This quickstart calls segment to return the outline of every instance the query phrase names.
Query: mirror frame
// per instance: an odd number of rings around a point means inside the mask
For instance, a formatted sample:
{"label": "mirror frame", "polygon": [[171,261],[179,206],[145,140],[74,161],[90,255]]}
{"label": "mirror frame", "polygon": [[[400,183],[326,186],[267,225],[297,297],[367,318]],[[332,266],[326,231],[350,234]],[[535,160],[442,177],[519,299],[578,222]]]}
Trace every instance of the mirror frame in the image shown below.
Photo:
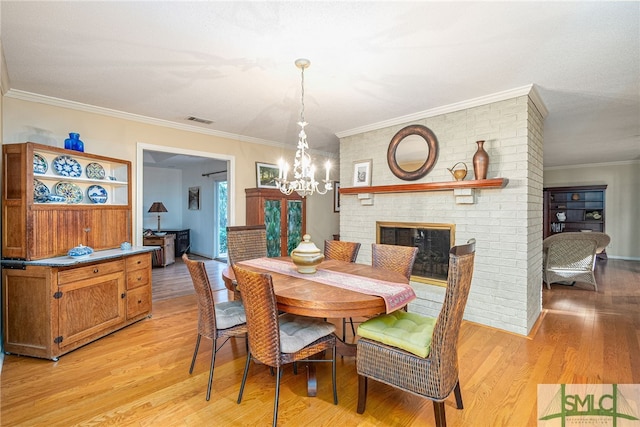
{"label": "mirror frame", "polygon": [[[410,181],[419,179],[428,174],[435,164],[438,154],[438,143],[435,135],[428,127],[421,125],[409,125],[398,131],[392,138],[388,148],[387,157],[387,161],[390,169],[395,176],[401,179]],[[407,171],[401,168],[397,162],[395,157],[398,146],[404,138],[411,135],[417,135],[423,138],[426,142],[429,149],[429,153],[427,158],[421,167],[414,171]]]}

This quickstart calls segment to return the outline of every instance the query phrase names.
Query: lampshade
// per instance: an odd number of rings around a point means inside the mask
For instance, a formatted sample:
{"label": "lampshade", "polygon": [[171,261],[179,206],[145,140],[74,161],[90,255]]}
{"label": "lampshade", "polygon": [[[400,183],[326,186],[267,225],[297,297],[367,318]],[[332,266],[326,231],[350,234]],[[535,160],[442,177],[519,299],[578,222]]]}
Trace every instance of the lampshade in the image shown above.
{"label": "lampshade", "polygon": [[162,202],[153,202],[153,203],[148,211],[150,213],[158,213],[158,219],[157,232],[161,231],[160,213],[164,212],[168,212],[166,208],[163,204]]}
{"label": "lampshade", "polygon": [[148,212],[152,213],[163,212],[168,212],[166,208],[163,204],[162,202],[153,202],[153,203],[148,211]]}

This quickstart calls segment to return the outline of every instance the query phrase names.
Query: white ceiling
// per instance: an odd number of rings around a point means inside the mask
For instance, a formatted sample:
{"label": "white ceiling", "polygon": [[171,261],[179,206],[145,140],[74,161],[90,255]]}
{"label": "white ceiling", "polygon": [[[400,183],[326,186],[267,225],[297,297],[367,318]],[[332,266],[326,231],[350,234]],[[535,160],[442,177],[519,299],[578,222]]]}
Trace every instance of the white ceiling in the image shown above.
{"label": "white ceiling", "polygon": [[305,97],[308,141],[314,150],[339,153],[337,135],[461,102],[534,84],[549,112],[545,124],[544,167],[640,159],[640,2],[272,2],[187,2],[1,1],[1,37],[10,81],[9,94],[27,92],[184,124],[193,124],[185,120],[189,115],[214,121],[211,125],[195,125],[206,129],[294,145],[297,139],[300,104],[300,73],[293,61],[301,56],[311,59],[311,66],[305,73]]}

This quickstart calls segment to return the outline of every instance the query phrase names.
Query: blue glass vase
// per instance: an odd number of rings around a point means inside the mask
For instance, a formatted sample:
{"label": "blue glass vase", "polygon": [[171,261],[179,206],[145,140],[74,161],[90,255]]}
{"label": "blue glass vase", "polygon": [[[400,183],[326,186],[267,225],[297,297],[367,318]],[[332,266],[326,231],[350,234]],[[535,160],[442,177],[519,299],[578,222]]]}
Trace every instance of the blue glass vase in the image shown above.
{"label": "blue glass vase", "polygon": [[65,143],[64,148],[81,152],[84,152],[84,142],[79,139],[80,135],[77,133],[69,133],[69,138],[65,139]]}

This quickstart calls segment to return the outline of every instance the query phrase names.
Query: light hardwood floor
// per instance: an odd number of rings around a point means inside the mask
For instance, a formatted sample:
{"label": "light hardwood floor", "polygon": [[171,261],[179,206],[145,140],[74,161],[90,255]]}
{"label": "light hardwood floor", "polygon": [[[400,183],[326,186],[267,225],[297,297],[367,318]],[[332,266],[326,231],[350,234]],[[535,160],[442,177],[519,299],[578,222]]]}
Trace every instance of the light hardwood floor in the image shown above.
{"label": "light hardwood floor", "polygon": [[[188,371],[196,335],[196,305],[190,282],[182,262],[163,269],[154,269],[154,283],[158,292],[154,299],[153,316],[61,357],[58,362],[7,355],[1,377],[1,425],[6,426],[59,426],[82,425],[155,426],[240,426],[270,425],[275,381],[264,366],[252,365],[242,404],[236,403],[245,357],[245,343],[241,340],[226,344],[217,359],[211,401],[204,401],[210,355],[210,341],[204,339],[193,376]],[[536,393],[538,383],[640,383],[640,262],[610,260],[598,262],[597,275],[600,290],[597,294],[588,287],[553,285],[551,290],[543,289],[544,314],[531,336],[524,337],[468,322],[462,324],[459,348],[460,379],[465,409],[457,410],[452,396],[446,403],[448,426],[536,426]],[[363,415],[356,414],[357,380],[354,358],[345,357],[338,362],[338,406],[333,406],[329,366],[318,366],[318,397],[306,397],[305,374],[294,375],[290,367],[283,374],[278,424],[285,426],[433,426],[434,418],[431,402],[375,382],[370,382],[367,409]],[[224,265],[210,260],[208,269],[219,300],[228,299],[218,273]]]}

